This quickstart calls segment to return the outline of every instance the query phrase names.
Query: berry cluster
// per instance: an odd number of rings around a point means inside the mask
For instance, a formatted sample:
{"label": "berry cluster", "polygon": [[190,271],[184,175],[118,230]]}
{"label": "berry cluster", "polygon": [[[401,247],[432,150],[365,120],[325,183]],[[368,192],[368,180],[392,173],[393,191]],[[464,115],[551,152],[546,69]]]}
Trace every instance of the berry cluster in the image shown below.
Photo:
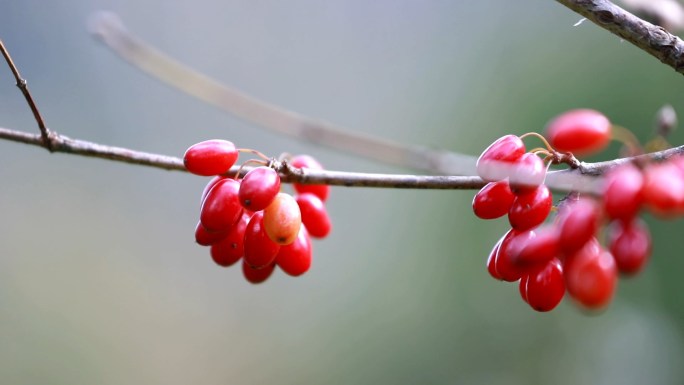
{"label": "berry cluster", "polygon": [[[661,163],[625,163],[609,171],[602,180],[598,199],[571,193],[557,205],[558,214],[551,223],[544,224],[552,209],[552,194],[543,183],[546,168],[543,161],[553,162],[562,157],[557,150],[588,154],[604,149],[611,138],[613,126],[603,114],[592,110],[572,110],[553,119],[545,129],[549,141],[548,148],[527,153],[520,137],[507,135],[497,140],[484,151],[478,160],[477,167],[479,176],[489,183],[476,194],[473,201],[474,214],[483,219],[492,219],[507,215],[512,228],[494,245],[487,262],[487,267],[491,277],[510,282],[518,281],[521,298],[537,311],[550,311],[560,303],[566,291],[576,302],[589,309],[601,309],[611,301],[617,284],[618,274],[633,275],[641,271],[650,256],[652,247],[650,234],[644,222],[637,217],[642,206],[659,216],[684,215],[684,156]],[[601,231],[605,231],[605,246],[598,241]],[[546,154],[544,161],[537,154]]]}
{"label": "berry cluster", "polygon": [[[195,230],[195,238],[198,244],[210,247],[210,254],[215,263],[225,267],[230,266],[242,259],[242,271],[248,281],[255,284],[265,281],[277,266],[289,275],[298,276],[309,270],[312,260],[312,246],[310,237],[321,238],[326,237],[332,228],[324,203],[329,193],[329,186],[293,184],[295,196],[280,191],[280,176],[274,167],[280,163],[268,158],[253,150],[236,149],[233,143],[223,140],[209,140],[192,145],[184,154],[185,168],[192,173],[204,176],[215,176],[203,190],[201,202],[200,219]],[[262,165],[251,169],[239,180],[240,171],[233,178],[226,175],[238,159],[239,152],[248,152],[260,155],[263,160],[251,160],[245,163],[256,163]],[[310,156],[300,155],[288,160],[291,166],[299,168],[322,169],[321,165]]]}

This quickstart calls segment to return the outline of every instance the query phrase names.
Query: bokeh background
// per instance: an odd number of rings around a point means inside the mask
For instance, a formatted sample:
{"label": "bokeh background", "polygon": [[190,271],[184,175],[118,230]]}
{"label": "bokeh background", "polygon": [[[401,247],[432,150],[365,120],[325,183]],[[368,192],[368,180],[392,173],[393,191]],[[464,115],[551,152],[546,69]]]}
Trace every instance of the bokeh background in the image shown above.
{"label": "bokeh background", "polygon": [[[422,191],[334,188],[328,206],[335,225],[331,237],[315,243],[314,265],[308,274],[295,279],[278,272],[261,286],[245,282],[238,267],[215,267],[206,250],[193,243],[203,177],[47,152],[39,148],[3,141],[0,145],[0,382],[7,384],[575,384],[681,384],[684,380],[684,265],[681,221],[659,222],[648,216],[656,246],[650,266],[636,278],[621,280],[615,302],[602,314],[583,314],[567,299],[550,314],[535,313],[519,297],[517,286],[493,281],[484,269],[488,251],[506,229],[507,221],[481,222],[471,214],[472,191]],[[581,18],[553,1],[308,1],[246,0],[185,2],[114,0],[73,0],[54,2],[28,0],[1,2],[0,33],[28,82],[50,127],[70,137],[178,156],[192,143],[218,137],[274,155],[284,152],[313,154],[330,169],[375,172],[410,172],[270,133],[236,119],[156,81],[120,60],[89,36],[85,23],[90,13],[104,8],[118,13],[129,29],[182,62],[262,99],[357,131],[475,155],[501,134],[540,131],[551,116],[571,108],[592,106],[645,139],[651,135],[655,111],[666,102],[683,112],[684,78],[649,56],[588,22],[572,27]],[[34,132],[38,130],[8,69],[0,68],[0,126]],[[684,143],[682,133],[675,133],[673,143]],[[605,157],[617,155],[612,146]]]}

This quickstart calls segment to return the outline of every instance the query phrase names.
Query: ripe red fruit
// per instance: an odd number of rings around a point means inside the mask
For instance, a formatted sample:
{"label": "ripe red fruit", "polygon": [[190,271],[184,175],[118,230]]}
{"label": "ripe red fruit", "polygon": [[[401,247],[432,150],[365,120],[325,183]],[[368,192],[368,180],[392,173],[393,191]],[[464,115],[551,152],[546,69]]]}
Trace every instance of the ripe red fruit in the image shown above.
{"label": "ripe red fruit", "polygon": [[545,312],[552,310],[560,303],[565,293],[565,285],[562,267],[559,259],[553,259],[541,268],[537,269],[528,275],[523,276],[520,282],[520,290],[522,298],[536,311]]}
{"label": "ripe red fruit", "polygon": [[599,205],[592,199],[583,198],[575,201],[569,201],[560,209],[560,213],[558,217],[559,241],[559,245],[562,252],[567,255],[573,254],[584,246],[590,240],[594,237],[598,229],[599,223]]}
{"label": "ripe red fruit", "polygon": [[200,220],[205,229],[211,232],[227,231],[241,216],[243,209],[238,199],[238,195],[240,183],[233,179],[224,179],[217,182],[207,195],[202,205],[200,213]]}
{"label": "ripe red fruit", "polygon": [[608,241],[609,249],[615,260],[618,270],[622,273],[632,275],[637,273],[642,270],[650,256],[651,252],[652,244],[649,230],[645,223],[636,217],[628,223],[624,223],[620,221],[614,221],[609,228],[608,233]]}
{"label": "ripe red fruit", "polygon": [[210,180],[204,188],[202,194],[200,203],[203,204],[204,201],[206,197],[209,192],[220,180],[224,179],[228,178],[227,177],[219,175],[220,176],[216,176]]}
{"label": "ripe red fruit", "polygon": [[312,261],[312,245],[306,228],[302,226],[295,241],[292,244],[281,247],[276,257],[276,264],[286,273],[292,276],[298,276],[303,274],[310,269]]}
{"label": "ripe red fruit", "polygon": [[[301,194],[306,192],[311,193],[319,197],[324,202],[326,201],[331,187],[327,185],[308,185],[293,183],[293,187],[297,193]],[[290,160],[289,164],[297,168],[307,168],[313,170],[323,170],[323,166],[315,159],[308,155],[297,155]]]}
{"label": "ripe red fruit", "polygon": [[191,173],[203,176],[209,176],[218,175],[227,172],[235,163],[238,157],[238,152],[232,142],[224,140],[215,139],[201,142],[194,145],[187,149],[183,158],[186,169]]}
{"label": "ripe red fruit", "polygon": [[667,162],[666,163],[652,164],[647,165],[644,169],[645,180],[643,190],[643,196],[644,202],[647,206],[654,214],[667,217],[680,213],[684,207],[684,176],[677,166],[671,163]]}
{"label": "ripe red fruit", "polygon": [[198,244],[202,246],[209,246],[219,241],[224,238],[228,235],[228,230],[217,232],[210,232],[205,229],[199,221],[195,229],[195,239]]}
{"label": "ripe red fruit", "polygon": [[509,249],[508,244],[517,236],[522,232],[512,229],[507,232],[502,240],[495,257],[494,266],[496,274],[500,279],[508,282],[512,282],[516,281],[522,277],[522,275],[526,273],[526,269],[516,265],[513,261],[512,256],[508,253]]}
{"label": "ripe red fruit", "polygon": [[534,153],[524,153],[510,170],[509,179],[510,188],[514,190],[519,189],[532,189],[544,183],[547,169],[542,159]]}
{"label": "ripe red fruit", "polygon": [[607,146],[611,138],[612,125],[608,118],[600,112],[589,109],[577,109],[568,111],[557,116],[548,123],[545,130],[546,136],[552,146],[558,151],[567,152],[571,152],[576,155],[588,155],[599,152]]}
{"label": "ripe red fruit", "polygon": [[484,180],[489,182],[501,180],[506,178],[510,175],[512,166],[522,157],[525,152],[525,147],[523,142],[518,136],[512,135],[505,135],[494,142],[481,154],[477,161],[476,167],[478,175]]}
{"label": "ripe red fruit", "polygon": [[296,238],[301,226],[301,213],[298,205],[294,198],[290,195],[285,193],[278,193],[273,201],[263,212],[264,214],[263,219],[265,231],[271,240],[280,245],[287,245],[292,243]]}
{"label": "ripe red fruit", "polygon": [[608,172],[605,177],[603,187],[603,207],[606,214],[609,218],[629,221],[637,215],[643,201],[643,194],[644,178],[642,172],[634,164],[628,163],[616,167]]}
{"label": "ripe red fruit", "polygon": [[236,224],[232,227],[224,238],[217,242],[211,245],[210,254],[215,263],[221,266],[227,267],[232,265],[242,258],[244,255],[244,238],[247,225],[251,217],[249,214],[243,214]]}
{"label": "ripe red fruit", "polygon": [[560,235],[556,227],[546,226],[532,230],[528,230],[521,233],[509,242],[507,248],[507,253],[511,258],[513,264],[524,269],[534,268],[545,265],[551,260],[560,256],[559,237]]}
{"label": "ripe red fruit", "polygon": [[251,211],[260,211],[266,208],[274,199],[280,189],[280,178],[277,172],[271,168],[262,166],[253,169],[248,172],[243,179],[240,185],[239,196],[240,201],[243,207]]}
{"label": "ripe red fruit", "polygon": [[491,182],[484,186],[475,196],[472,203],[473,210],[476,216],[482,219],[495,219],[507,214],[515,198],[506,180],[495,182]]}
{"label": "ripe red fruit", "polygon": [[307,229],[309,234],[310,235],[317,238],[323,238],[327,236],[331,230],[331,222],[323,202],[316,195],[309,193],[304,193],[296,196],[295,199],[300,209],[302,222]]}
{"label": "ripe red fruit", "polygon": [[265,232],[264,221],[264,214],[262,210],[253,214],[252,217],[246,227],[244,237],[244,261],[251,267],[257,269],[264,268],[274,262],[280,246],[271,240]]}
{"label": "ripe red fruit", "polygon": [[498,280],[502,280],[502,277],[498,273],[495,266],[496,260],[496,256],[500,247],[501,242],[505,238],[505,234],[501,239],[499,239],[490,252],[487,261],[487,269],[489,273],[494,279]]}
{"label": "ripe red fruit", "polygon": [[517,195],[509,211],[508,218],[511,225],[514,229],[522,231],[530,229],[535,227],[542,223],[547,217],[552,207],[552,194],[545,185],[541,185],[535,189],[529,191],[525,191]]}
{"label": "ripe red fruit", "polygon": [[253,284],[258,284],[263,282],[267,280],[272,274],[275,268],[275,264],[273,263],[260,269],[255,269],[251,267],[245,262],[243,262],[242,267],[243,274],[247,281]]}
{"label": "ripe red fruit", "polygon": [[566,258],[563,268],[567,290],[574,299],[584,306],[591,309],[601,308],[608,304],[612,298],[617,284],[617,270],[614,258],[608,251],[602,250],[597,240],[592,239],[578,252]]}

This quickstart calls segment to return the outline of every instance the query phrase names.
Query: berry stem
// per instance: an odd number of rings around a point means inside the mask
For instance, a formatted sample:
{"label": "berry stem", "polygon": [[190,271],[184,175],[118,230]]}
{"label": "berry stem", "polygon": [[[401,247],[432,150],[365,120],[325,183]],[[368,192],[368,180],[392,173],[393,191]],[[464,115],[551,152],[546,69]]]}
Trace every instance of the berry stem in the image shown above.
{"label": "berry stem", "polygon": [[270,158],[264,154],[257,150],[244,148],[238,148],[237,151],[241,153],[249,153],[257,156],[268,162],[271,162],[271,158]]}
{"label": "berry stem", "polygon": [[523,139],[530,136],[536,137],[542,141],[548,151],[552,153],[557,151],[555,151],[555,150],[549,143],[544,136],[536,132],[529,132],[520,136],[521,139]]}
{"label": "berry stem", "polygon": [[628,129],[622,126],[613,124],[611,128],[611,138],[614,140],[624,144],[627,148],[630,156],[635,156],[643,154],[643,150],[641,146],[640,142],[636,136]]}

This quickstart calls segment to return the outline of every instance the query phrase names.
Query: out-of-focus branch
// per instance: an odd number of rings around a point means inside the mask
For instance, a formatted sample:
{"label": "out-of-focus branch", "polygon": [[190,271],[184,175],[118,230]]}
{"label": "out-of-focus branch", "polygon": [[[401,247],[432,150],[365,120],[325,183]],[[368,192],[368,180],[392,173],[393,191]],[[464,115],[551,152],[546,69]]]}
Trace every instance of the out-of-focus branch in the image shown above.
{"label": "out-of-focus branch", "polygon": [[474,175],[475,158],[467,155],[419,146],[410,146],[368,135],[359,133],[313,118],[309,117],[257,99],[229,86],[223,84],[180,63],[128,32],[116,13],[101,11],[90,17],[89,24],[91,32],[109,48],[129,63],[159,80],[195,97],[230,113],[239,118],[276,132],[308,141],[314,144],[328,147],[388,164],[448,175]]}
{"label": "out-of-focus branch", "polygon": [[659,26],[654,25],[628,12],[607,0],[556,0],[601,27],[615,34],[655,57],[678,72],[684,75],[684,41]]}

